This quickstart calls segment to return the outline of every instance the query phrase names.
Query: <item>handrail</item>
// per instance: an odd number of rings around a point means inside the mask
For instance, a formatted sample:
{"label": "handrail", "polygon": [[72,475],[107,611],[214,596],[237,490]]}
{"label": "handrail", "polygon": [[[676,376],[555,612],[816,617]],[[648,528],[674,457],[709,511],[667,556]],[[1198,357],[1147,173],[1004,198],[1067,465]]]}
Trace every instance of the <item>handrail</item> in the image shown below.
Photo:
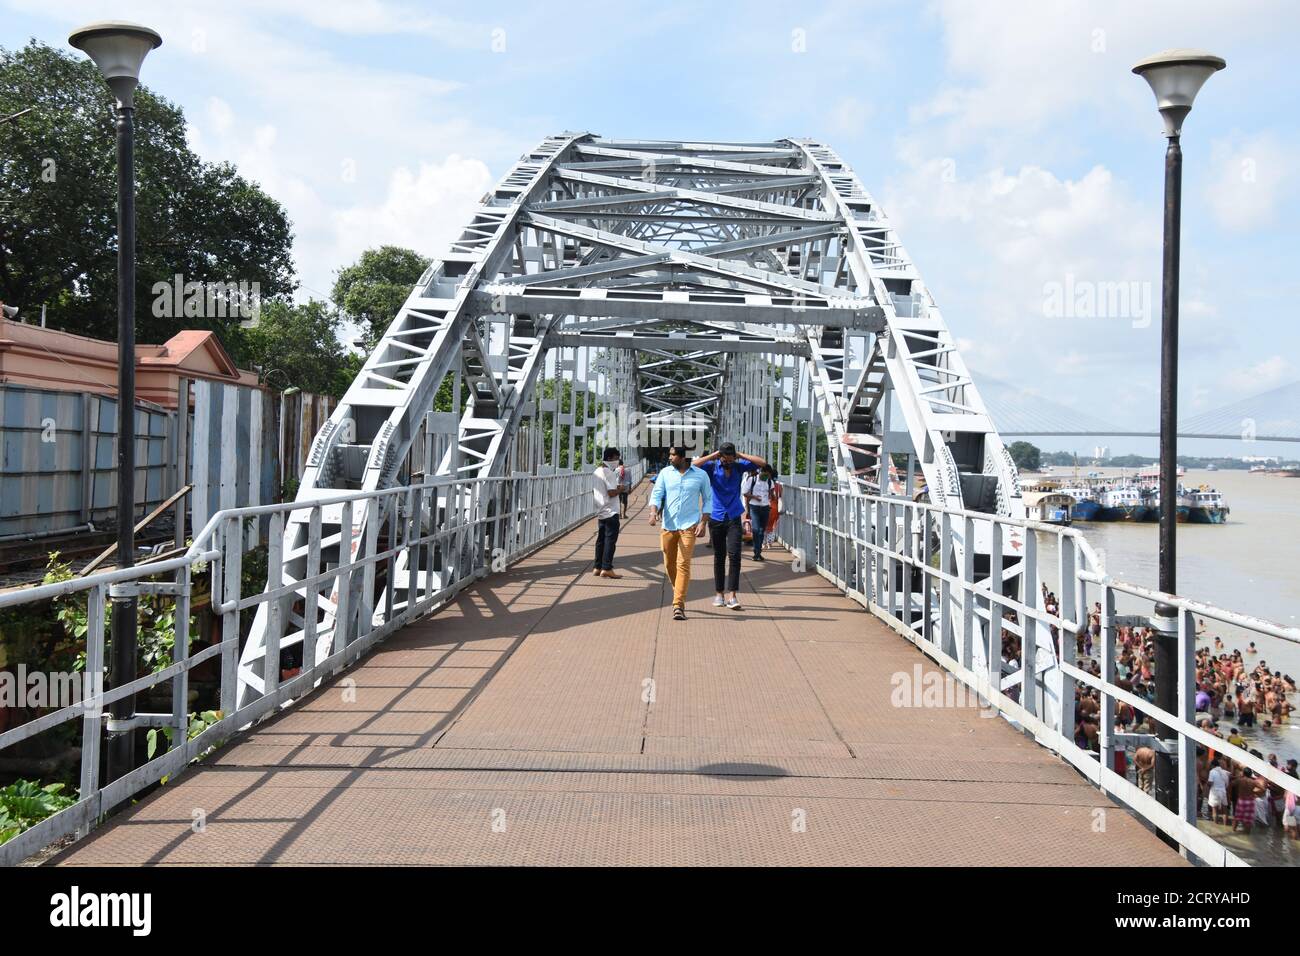
{"label": "handrail", "polygon": [[[86,667],[93,689],[83,697],[0,734],[0,751],[71,720],[82,720],[81,785],[77,802],[0,846],[0,865],[13,865],[51,842],[73,834],[85,835],[107,811],[166,776],[175,777],[199,754],[310,691],[321,681],[344,669],[394,631],[444,604],[469,584],[510,565],[592,517],[595,504],[588,473],[567,471],[554,474],[467,478],[443,475],[412,485],[325,495],[307,500],[223,509],[210,517],[182,556],[0,594],[0,610],[84,594],[87,602]],[[270,660],[276,679],[266,695],[245,706],[234,706],[241,610],[315,593],[335,579],[375,588],[378,567],[388,567],[388,602],[334,628],[331,651],[320,660],[305,658],[300,674],[280,682],[278,660]],[[271,516],[273,526],[293,513],[304,513],[318,529],[322,508],[384,502],[393,499],[422,503],[417,513],[388,510],[388,544],[317,568],[315,573],[301,581],[281,582],[278,567],[270,572],[276,585],[247,596],[240,593],[239,569],[244,546],[243,521]],[[125,589],[173,597],[177,626],[187,634],[195,565],[211,563],[212,610],[221,620],[221,640],[191,655],[188,640],[176,639],[171,665],[105,692],[102,679],[106,635],[105,612],[111,599]],[[118,729],[146,726],[173,728],[172,747],[110,783],[101,784],[98,764],[109,703],[168,682],[172,684],[172,708],[169,714],[137,714]],[[194,667],[213,659],[221,661],[222,718],[188,741],[188,678]],[[391,598],[398,560],[425,579],[402,603]],[[633,485],[644,477],[644,461],[631,465]],[[155,583],[170,574],[171,583]],[[487,545],[497,545],[489,558]]]}
{"label": "handrail", "polygon": [[[816,570],[870,610],[1047,747],[1203,861],[1225,865],[1243,864],[1240,858],[1197,827],[1196,745],[1215,749],[1275,785],[1300,795],[1300,781],[1195,724],[1195,617],[1202,617],[1299,644],[1300,629],[1120,581],[1106,574],[1102,560],[1078,529],[874,494],[847,497],[827,488],[788,486],[784,492],[778,535],[808,570]],[[1121,594],[1158,606],[1173,608],[1180,635],[1176,711],[1169,712],[1116,685],[1115,652],[1118,618],[1114,599]],[[1152,744],[1176,752],[1178,809],[1172,812],[1110,768],[1111,756],[1124,745],[1113,724],[1117,703],[1124,703],[1174,732],[1176,739]],[[1088,622],[1088,587],[1096,588],[1102,603],[1101,676],[1076,666],[1074,635]],[[1100,700],[1098,751],[1083,750],[1074,741],[1074,695],[1076,682],[1097,690]],[[1039,537],[1056,538],[1061,606],[1055,615],[1045,609],[1039,589]],[[988,568],[976,574],[971,530],[982,522],[989,535]],[[1020,660],[1005,661],[1002,654],[1002,629],[1021,637]],[[1003,542],[1013,530],[1020,535],[1020,554],[1004,554]]]}

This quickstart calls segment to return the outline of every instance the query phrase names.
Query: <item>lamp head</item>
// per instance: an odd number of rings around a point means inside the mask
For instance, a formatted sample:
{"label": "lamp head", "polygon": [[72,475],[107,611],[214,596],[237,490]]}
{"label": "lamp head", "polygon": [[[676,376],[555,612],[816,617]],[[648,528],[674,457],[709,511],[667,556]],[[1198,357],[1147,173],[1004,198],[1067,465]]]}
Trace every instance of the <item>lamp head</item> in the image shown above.
{"label": "lamp head", "polygon": [[1192,107],[1193,100],[1205,82],[1214,73],[1225,68],[1226,62],[1221,58],[1202,50],[1186,49],[1172,49],[1147,58],[1133,66],[1133,72],[1146,80],[1153,90],[1165,124],[1165,135],[1172,138],[1180,135],[1182,123]]}
{"label": "lamp head", "polygon": [[119,21],[104,21],[87,25],[73,32],[69,38],[70,45],[86,53],[94,61],[116,97],[119,108],[133,108],[133,95],[139,81],[140,68],[147,54],[162,43],[160,35],[151,29],[140,25]]}

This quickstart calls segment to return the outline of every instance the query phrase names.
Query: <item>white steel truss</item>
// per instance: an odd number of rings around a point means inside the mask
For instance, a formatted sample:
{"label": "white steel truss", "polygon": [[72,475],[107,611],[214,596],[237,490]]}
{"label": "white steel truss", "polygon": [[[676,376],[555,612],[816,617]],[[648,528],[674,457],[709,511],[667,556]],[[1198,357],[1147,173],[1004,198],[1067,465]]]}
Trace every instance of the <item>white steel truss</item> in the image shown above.
{"label": "white steel truss", "polygon": [[[484,477],[576,471],[594,464],[608,441],[633,459],[666,432],[731,441],[765,455],[796,484],[829,485],[848,495],[926,492],[935,504],[1015,518],[1024,516],[1017,476],[942,317],[884,214],[847,166],[826,145],[800,140],[734,144],[610,140],[589,134],[564,132],[527,153],[483,200],[449,250],[426,271],[313,445],[297,498],[305,503],[345,491],[415,485],[428,476]],[[381,541],[418,533],[469,491],[452,484],[434,500],[394,494],[386,505],[294,511],[273,546],[273,586],[304,584],[287,599],[261,603],[238,668],[241,704],[267,693],[278,683],[280,653],[301,654],[307,667],[338,648],[361,616],[402,608],[437,592],[467,558],[452,548],[429,552],[422,567],[370,565],[348,594],[312,587],[313,577],[348,556],[380,553]],[[524,506],[504,500],[484,503],[487,515]],[[629,419],[645,427],[629,442]]]}

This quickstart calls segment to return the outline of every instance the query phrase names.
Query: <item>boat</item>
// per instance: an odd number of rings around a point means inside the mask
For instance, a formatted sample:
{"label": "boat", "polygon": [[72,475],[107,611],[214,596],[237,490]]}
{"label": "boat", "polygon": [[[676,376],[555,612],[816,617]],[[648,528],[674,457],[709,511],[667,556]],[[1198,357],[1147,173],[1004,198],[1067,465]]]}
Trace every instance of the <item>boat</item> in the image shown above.
{"label": "boat", "polygon": [[1300,467],[1278,467],[1280,468],[1270,469],[1267,473],[1275,476],[1296,478],[1300,477]]}
{"label": "boat", "polygon": [[1070,496],[1074,500],[1070,507],[1070,516],[1072,520],[1087,521],[1096,520],[1101,507],[1094,490],[1082,485],[1071,487],[1065,487],[1058,489],[1061,494]]}
{"label": "boat", "polygon": [[1071,507],[1074,502],[1073,497],[1058,490],[1024,491],[1023,496],[1027,519],[1051,524],[1066,525],[1071,524]]}
{"label": "boat", "polygon": [[1215,463],[1211,462],[1206,465],[1206,471],[1217,471],[1218,467]]}
{"label": "boat", "polygon": [[1247,472],[1254,474],[1265,474],[1270,472],[1271,470],[1267,464],[1259,463],[1250,466]]}
{"label": "boat", "polygon": [[1100,508],[1097,517],[1103,521],[1143,521],[1149,509],[1143,501],[1143,493],[1138,486],[1131,484],[1123,484],[1102,491],[1099,498]]}
{"label": "boat", "polygon": [[1215,489],[1202,484],[1199,488],[1187,490],[1188,502],[1188,522],[1195,523],[1224,524],[1231,509],[1224,502],[1223,495]]}
{"label": "boat", "polygon": [[1141,486],[1139,490],[1145,511],[1138,520],[1145,522],[1157,522],[1160,518],[1161,497],[1158,487],[1150,486]]}

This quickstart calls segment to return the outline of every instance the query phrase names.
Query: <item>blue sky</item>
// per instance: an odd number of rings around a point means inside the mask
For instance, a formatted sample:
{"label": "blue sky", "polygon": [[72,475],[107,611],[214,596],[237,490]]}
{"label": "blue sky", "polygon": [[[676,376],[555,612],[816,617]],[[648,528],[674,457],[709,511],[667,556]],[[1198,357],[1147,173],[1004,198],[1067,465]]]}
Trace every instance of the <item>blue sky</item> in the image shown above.
{"label": "blue sky", "polygon": [[[1178,45],[1208,48],[1230,64],[1204,88],[1185,128],[1181,403],[1190,412],[1205,411],[1300,378],[1300,331],[1289,316],[1296,291],[1298,125],[1292,112],[1300,97],[1294,62],[1300,6],[1279,2],[1157,2],[745,3],[439,4],[267,0],[212,3],[55,0],[1,0],[0,44],[13,47],[32,37],[62,46],[71,27],[108,16],[147,23],[165,38],[145,67],[145,81],[185,109],[195,148],[208,160],[230,160],[286,205],[296,229],[295,253],[305,295],[327,292],[335,271],[369,246],[392,241],[436,256],[480,197],[519,155],[551,132],[572,128],[623,137],[752,140],[808,135],[833,144],[891,216],[973,368],[1123,425],[1152,425],[1158,410],[1160,219],[1164,143],[1152,95],[1129,67],[1144,55]],[[1053,291],[1122,285],[1135,293],[1122,315],[1061,315],[1049,306]],[[1154,442],[1112,442],[1112,449],[1154,451]],[[1186,450],[1268,451],[1187,444]]]}

